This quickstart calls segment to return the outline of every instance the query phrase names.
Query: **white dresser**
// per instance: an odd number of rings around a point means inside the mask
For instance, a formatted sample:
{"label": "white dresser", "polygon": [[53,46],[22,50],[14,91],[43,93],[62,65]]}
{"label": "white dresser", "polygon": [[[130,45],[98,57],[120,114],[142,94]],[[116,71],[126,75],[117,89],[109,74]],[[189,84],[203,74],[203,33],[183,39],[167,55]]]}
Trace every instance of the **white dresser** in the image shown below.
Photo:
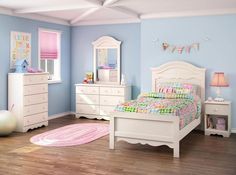
{"label": "white dresser", "polygon": [[8,109],[12,109],[13,114],[17,117],[17,124],[16,131],[21,132],[26,132],[30,129],[33,129],[39,127],[48,125],[48,73],[8,73]]}
{"label": "white dresser", "polygon": [[109,113],[114,110],[117,104],[118,104],[131,99],[131,86],[127,85],[126,86],[118,85],[114,85],[94,84],[75,84],[76,90],[76,117],[85,116],[83,117],[91,118],[104,119],[109,120]]}

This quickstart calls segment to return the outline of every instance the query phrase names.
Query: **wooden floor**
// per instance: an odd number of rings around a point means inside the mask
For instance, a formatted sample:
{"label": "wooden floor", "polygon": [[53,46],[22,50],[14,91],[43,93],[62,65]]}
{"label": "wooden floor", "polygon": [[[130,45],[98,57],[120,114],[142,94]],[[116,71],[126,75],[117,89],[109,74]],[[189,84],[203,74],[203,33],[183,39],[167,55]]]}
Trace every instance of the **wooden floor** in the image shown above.
{"label": "wooden floor", "polygon": [[180,152],[180,159],[173,158],[171,149],[165,146],[157,147],[153,147],[146,145],[133,145],[123,142],[119,142],[115,150],[108,150],[108,135],[91,143],[78,146],[56,148],[58,147],[42,147],[31,144],[28,140],[34,135],[69,124],[91,122],[100,122],[107,123],[107,121],[103,121],[83,119],[75,119],[72,115],[58,119],[54,119],[49,122],[49,126],[31,131],[27,133],[14,133],[8,137],[0,137],[0,175],[38,175],[91,175],[89,174],[108,175],[150,175],[154,174],[157,175],[162,174],[201,175],[205,174],[210,175],[236,175],[236,135],[231,135],[230,139],[214,136],[205,136],[201,133],[194,131],[187,136],[181,141]]}

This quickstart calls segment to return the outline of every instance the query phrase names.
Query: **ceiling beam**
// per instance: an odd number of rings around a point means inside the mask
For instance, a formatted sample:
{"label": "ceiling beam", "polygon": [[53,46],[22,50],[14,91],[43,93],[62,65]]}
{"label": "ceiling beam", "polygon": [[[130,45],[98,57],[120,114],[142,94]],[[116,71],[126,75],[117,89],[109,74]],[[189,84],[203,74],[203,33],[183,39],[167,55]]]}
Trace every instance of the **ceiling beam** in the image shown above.
{"label": "ceiling beam", "polygon": [[118,11],[123,13],[132,17],[139,18],[140,18],[140,14],[139,13],[129,9],[123,7],[117,6],[112,6],[112,8],[110,8],[110,9]]}
{"label": "ceiling beam", "polygon": [[102,8],[98,7],[94,7],[96,8],[92,8],[86,11],[74,19],[70,21],[70,24],[74,24],[82,20],[88,16],[92,14]]}
{"label": "ceiling beam", "polygon": [[103,5],[102,0],[84,0],[86,1],[92,4],[92,5],[101,6]]}
{"label": "ceiling beam", "polygon": [[[96,1],[92,1],[95,3],[91,3],[90,5],[73,5],[55,6],[49,7],[51,6],[44,7],[32,8],[28,8],[16,10],[15,9],[14,13],[32,13],[45,12],[56,11],[73,10],[85,9],[89,8],[100,7],[102,6],[102,3],[97,1],[97,3],[94,2]],[[89,1],[91,0],[86,0]]]}
{"label": "ceiling beam", "polygon": [[113,5],[115,3],[121,0],[105,0],[103,4],[104,7]]}

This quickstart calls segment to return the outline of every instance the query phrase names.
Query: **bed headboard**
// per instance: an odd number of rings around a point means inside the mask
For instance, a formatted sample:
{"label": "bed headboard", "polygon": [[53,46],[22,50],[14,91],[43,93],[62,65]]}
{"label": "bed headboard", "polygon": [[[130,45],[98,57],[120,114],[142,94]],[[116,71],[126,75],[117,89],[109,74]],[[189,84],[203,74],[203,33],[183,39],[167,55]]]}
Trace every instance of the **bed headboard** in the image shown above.
{"label": "bed headboard", "polygon": [[155,87],[158,81],[159,82],[176,82],[189,83],[197,85],[199,87],[198,94],[201,99],[202,103],[202,105],[205,100],[205,75],[206,69],[197,67],[189,63],[182,61],[172,61],[155,68],[151,68],[152,72],[152,91],[155,91]]}

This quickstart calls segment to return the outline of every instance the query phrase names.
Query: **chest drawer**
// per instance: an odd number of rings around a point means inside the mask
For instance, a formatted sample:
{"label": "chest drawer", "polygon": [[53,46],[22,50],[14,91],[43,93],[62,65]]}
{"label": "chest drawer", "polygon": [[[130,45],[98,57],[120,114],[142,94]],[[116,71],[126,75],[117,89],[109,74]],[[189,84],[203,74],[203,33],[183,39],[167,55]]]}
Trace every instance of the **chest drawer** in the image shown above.
{"label": "chest drawer", "polygon": [[100,96],[100,105],[104,105],[115,106],[119,104],[124,102],[124,97],[116,96]]}
{"label": "chest drawer", "polygon": [[30,95],[34,94],[47,93],[48,91],[48,85],[46,84],[41,84],[37,85],[32,85],[24,86],[24,95]]}
{"label": "chest drawer", "polygon": [[43,104],[39,104],[27,106],[24,107],[24,116],[26,116],[30,115],[44,112],[48,111],[48,103],[41,103]]}
{"label": "chest drawer", "polygon": [[95,105],[78,104],[76,104],[76,113],[86,114],[90,114],[99,115],[99,106]]}
{"label": "chest drawer", "polygon": [[24,104],[25,106],[35,104],[41,103],[48,102],[48,94],[46,93],[44,94],[33,95],[25,96],[24,99]]}
{"label": "chest drawer", "polygon": [[115,107],[116,106],[100,106],[100,115],[109,115],[110,113],[110,112],[114,111]]}
{"label": "chest drawer", "polygon": [[47,111],[46,113],[42,113],[29,116],[25,117],[24,118],[24,126],[32,125],[35,124],[46,121],[48,120]]}
{"label": "chest drawer", "polygon": [[80,86],[76,86],[76,93],[85,94],[99,94],[99,87],[94,87]]}
{"label": "chest drawer", "polygon": [[48,79],[48,75],[46,74],[42,75],[25,75],[24,78],[24,85],[38,84],[42,84],[47,83]]}
{"label": "chest drawer", "polygon": [[229,113],[229,106],[227,105],[222,105],[212,104],[208,104],[205,106],[205,110],[206,114],[210,114],[221,115],[228,115]]}
{"label": "chest drawer", "polygon": [[120,88],[110,87],[100,87],[100,94],[103,95],[113,95],[124,96],[124,88]]}
{"label": "chest drawer", "polygon": [[99,104],[99,96],[97,95],[90,95],[78,94],[77,92],[76,97],[76,103],[87,104]]}

